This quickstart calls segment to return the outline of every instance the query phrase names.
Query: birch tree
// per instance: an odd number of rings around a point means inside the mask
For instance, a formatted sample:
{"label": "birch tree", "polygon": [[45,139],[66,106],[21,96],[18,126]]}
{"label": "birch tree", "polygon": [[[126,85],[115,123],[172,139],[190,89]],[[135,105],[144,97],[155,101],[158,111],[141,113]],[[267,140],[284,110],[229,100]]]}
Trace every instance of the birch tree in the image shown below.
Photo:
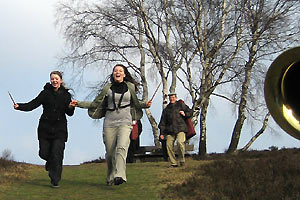
{"label": "birch tree", "polygon": [[235,11],[234,1],[215,1],[185,0],[185,9],[191,19],[191,23],[188,24],[190,29],[191,36],[194,40],[199,61],[198,66],[193,68],[197,70],[195,72],[199,78],[192,80],[193,87],[192,88],[195,95],[193,106],[194,116],[193,118],[196,125],[199,114],[200,114],[200,130],[199,153],[201,155],[206,155],[206,118],[210,101],[210,97],[219,85],[229,82],[236,76],[234,72],[230,75],[228,71],[231,69],[232,65],[241,46],[241,42],[239,22],[240,18],[239,13]]}
{"label": "birch tree", "polygon": [[[126,0],[120,0],[116,1],[102,1],[102,4],[90,4],[80,1],[71,1],[67,3],[61,3],[58,7],[57,20],[70,47],[71,51],[62,59],[63,63],[72,63],[74,68],[81,74],[88,67],[92,65],[99,65],[99,70],[103,69],[106,65],[109,69],[114,62],[126,62],[129,67],[135,72],[140,79],[143,91],[142,100],[148,100],[148,83],[146,78],[150,70],[156,69],[159,73],[159,77],[162,82],[163,104],[164,108],[167,103],[167,93],[175,91],[178,70],[187,56],[177,52],[186,52],[188,47],[188,41],[184,41],[183,32],[179,29],[182,27],[180,19],[175,19],[177,5],[171,1],[166,1],[154,0],[150,1]],[[152,127],[155,145],[159,146],[157,122],[148,108],[145,110]],[[168,82],[169,76],[171,81],[169,87]]]}
{"label": "birch tree", "polygon": [[300,10],[294,3],[280,0],[243,0],[240,5],[239,8],[243,14],[243,22],[242,26],[244,31],[243,34],[247,42],[243,48],[241,56],[245,58],[244,62],[243,71],[240,78],[241,82],[237,82],[242,86],[240,89],[240,98],[237,110],[238,110],[237,119],[232,134],[231,142],[227,152],[232,153],[236,151],[238,146],[239,141],[247,114],[255,117],[262,112],[266,113],[265,106],[259,106],[259,98],[256,96],[263,96],[263,86],[266,68],[261,61],[270,58],[270,56],[290,47],[290,45],[296,42],[295,37],[299,32],[299,24],[294,24],[296,10]]}
{"label": "birch tree", "polygon": [[[71,51],[66,54],[62,59],[62,64],[73,64],[73,68],[80,77],[86,69],[90,67],[96,67],[100,71],[106,68],[109,70],[115,63],[126,63],[139,79],[142,87],[142,98],[145,102],[148,98],[148,85],[146,77],[147,49],[144,47],[145,43],[144,29],[141,17],[135,13],[130,4],[119,1],[108,1],[104,4],[87,3],[82,1],[69,1],[68,3],[59,3],[57,10],[57,21],[61,28]],[[155,136],[155,143],[157,144],[157,138],[158,132],[156,123],[149,109],[146,112],[153,128],[153,132]]]}
{"label": "birch tree", "polygon": [[[87,1],[71,0],[59,4],[57,8],[57,22],[61,29],[69,50],[62,59],[62,65],[72,64],[72,68],[81,79],[85,70],[90,67],[96,68],[100,71],[109,70],[117,63],[125,63],[141,82],[141,98],[145,101],[149,99],[149,87],[154,83],[149,77],[158,78],[157,84],[162,81],[162,109],[167,105],[167,94],[175,91],[178,83],[185,89],[192,103],[194,125],[200,123],[199,155],[206,155],[206,136],[209,132],[209,127],[206,127],[206,118],[209,108],[212,95],[228,100],[238,107],[237,118],[228,152],[236,151],[246,116],[250,115],[249,119],[258,120],[257,109],[262,117],[266,108],[260,97],[258,102],[254,97],[261,94],[264,74],[267,68],[261,62],[285,48],[284,40],[292,41],[292,36],[300,30],[290,20],[296,8],[291,2],[279,0],[242,0],[218,0],[214,1],[206,0],[105,0],[91,2]],[[151,125],[155,145],[159,147],[157,121],[148,108],[145,113]],[[229,94],[224,92],[221,86],[233,88]]]}

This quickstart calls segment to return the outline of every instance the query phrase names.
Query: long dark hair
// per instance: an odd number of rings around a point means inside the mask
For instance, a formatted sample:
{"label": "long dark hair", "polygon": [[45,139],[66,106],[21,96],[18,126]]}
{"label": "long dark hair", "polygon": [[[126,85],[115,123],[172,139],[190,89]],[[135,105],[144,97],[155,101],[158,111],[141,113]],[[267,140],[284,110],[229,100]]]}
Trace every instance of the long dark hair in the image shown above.
{"label": "long dark hair", "polygon": [[[71,94],[72,98],[75,94],[75,93],[73,89],[71,88],[66,87],[66,84],[63,82],[62,82],[61,87],[68,91],[72,91],[73,94]],[[61,79],[62,80],[63,80],[63,72],[59,71],[52,71],[50,74],[50,78],[52,74],[58,75]]]}
{"label": "long dark hair", "polygon": [[[113,72],[114,71],[115,67],[117,67],[118,66],[123,68],[124,70],[125,75],[124,80],[125,81],[133,83],[135,86],[135,91],[138,92],[139,90],[138,88],[139,84],[132,76],[128,70],[128,68],[122,64],[116,64],[113,68]],[[112,71],[112,75],[111,73],[110,78],[111,83],[114,83],[113,73]]]}
{"label": "long dark hair", "polygon": [[50,78],[52,74],[58,75],[61,79],[62,81],[63,79],[62,75],[63,73],[64,72],[56,71],[52,71],[50,74]]}
{"label": "long dark hair", "polygon": [[[63,72],[57,71],[52,71],[50,74],[50,78],[52,74],[58,75],[59,76],[61,80],[63,81]],[[66,83],[62,82],[61,86],[63,86],[63,88],[67,89],[66,88],[65,84]]]}

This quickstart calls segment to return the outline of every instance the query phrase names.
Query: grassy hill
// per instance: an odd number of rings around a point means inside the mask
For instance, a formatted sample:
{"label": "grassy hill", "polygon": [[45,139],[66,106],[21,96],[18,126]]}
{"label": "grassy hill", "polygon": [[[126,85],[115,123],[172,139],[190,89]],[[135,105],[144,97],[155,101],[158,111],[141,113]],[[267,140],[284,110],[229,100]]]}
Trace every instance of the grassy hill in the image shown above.
{"label": "grassy hill", "polygon": [[106,163],[90,163],[77,166],[64,166],[62,180],[60,183],[61,188],[51,188],[47,174],[43,166],[33,165],[8,161],[0,160],[0,200],[31,200],[40,199],[59,200],[66,199],[70,200],[115,199],[141,200],[170,199],[224,200],[252,200],[256,199],[265,200],[293,200],[300,199],[300,149],[284,149],[280,151],[276,149],[272,151],[252,151],[236,155],[212,154],[204,159],[194,156],[188,157],[185,167],[173,168],[168,168],[169,163],[160,161],[156,162],[147,162],[128,164],[127,169],[128,182],[119,186],[106,186],[105,181],[106,167]]}

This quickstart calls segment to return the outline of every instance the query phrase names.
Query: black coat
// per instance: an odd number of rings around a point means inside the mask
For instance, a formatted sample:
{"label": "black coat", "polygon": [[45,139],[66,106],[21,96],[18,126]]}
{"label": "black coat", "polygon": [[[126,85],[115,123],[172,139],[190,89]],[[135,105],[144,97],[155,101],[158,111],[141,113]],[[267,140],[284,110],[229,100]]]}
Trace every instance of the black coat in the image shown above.
{"label": "black coat", "polygon": [[74,115],[74,108],[69,108],[69,104],[71,101],[71,94],[62,85],[56,93],[50,83],[45,83],[44,90],[40,92],[40,93],[36,98],[31,101],[27,103],[18,103],[18,110],[25,111],[30,111],[42,105],[43,107],[43,112],[40,118],[38,129],[38,139],[61,139],[67,142],[68,135],[66,114],[70,116]]}
{"label": "black coat", "polygon": [[[185,122],[185,118],[189,118],[192,116],[192,112],[187,105],[178,101],[177,102],[173,104],[169,103],[165,109],[163,110],[160,122],[158,127],[160,128],[161,134],[166,135],[174,135],[180,132],[187,132],[187,126]],[[184,111],[185,113],[185,117],[184,117],[178,112],[180,111]]]}

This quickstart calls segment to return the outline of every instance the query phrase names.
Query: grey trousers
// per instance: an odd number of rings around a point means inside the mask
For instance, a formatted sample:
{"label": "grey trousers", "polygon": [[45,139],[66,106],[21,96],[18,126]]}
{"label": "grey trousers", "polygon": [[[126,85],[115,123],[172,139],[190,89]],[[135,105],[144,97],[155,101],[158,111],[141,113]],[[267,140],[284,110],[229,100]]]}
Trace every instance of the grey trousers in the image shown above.
{"label": "grey trousers", "polygon": [[125,181],[127,181],[126,174],[126,159],[130,142],[130,135],[132,127],[130,124],[130,126],[126,125],[121,125],[123,126],[116,127],[110,128],[112,127],[104,127],[103,130],[103,140],[105,145],[106,151],[106,156],[105,154],[107,165],[107,175],[106,179],[107,182],[111,181],[116,177],[120,177]]}

